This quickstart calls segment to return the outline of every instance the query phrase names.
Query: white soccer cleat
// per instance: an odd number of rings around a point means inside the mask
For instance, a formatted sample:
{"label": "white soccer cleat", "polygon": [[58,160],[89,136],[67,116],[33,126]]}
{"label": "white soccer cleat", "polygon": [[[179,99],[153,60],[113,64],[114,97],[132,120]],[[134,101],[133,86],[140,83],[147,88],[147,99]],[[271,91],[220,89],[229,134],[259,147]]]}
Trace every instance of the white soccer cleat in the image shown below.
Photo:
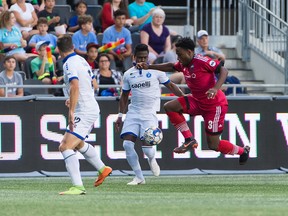
{"label": "white soccer cleat", "polygon": [[145,184],[145,179],[143,179],[143,180],[136,177],[133,179],[134,180],[126,184],[129,185],[140,185]]}
{"label": "white soccer cleat", "polygon": [[148,162],[151,170],[154,176],[159,176],[160,174],[160,168],[155,158],[154,158],[150,161],[148,158]]}

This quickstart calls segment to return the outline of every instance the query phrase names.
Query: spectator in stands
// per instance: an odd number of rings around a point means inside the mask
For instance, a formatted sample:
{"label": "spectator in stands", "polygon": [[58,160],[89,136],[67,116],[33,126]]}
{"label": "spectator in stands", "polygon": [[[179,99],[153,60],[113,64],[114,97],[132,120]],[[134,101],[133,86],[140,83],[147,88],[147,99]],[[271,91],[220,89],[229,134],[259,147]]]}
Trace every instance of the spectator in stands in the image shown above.
{"label": "spectator in stands", "polygon": [[37,42],[42,41],[48,41],[50,42],[50,46],[52,50],[54,50],[53,54],[54,53],[58,53],[57,44],[57,37],[54,35],[47,32],[48,28],[48,22],[46,18],[42,17],[38,19],[37,26],[38,31],[39,29],[39,34],[37,34],[33,35],[29,42],[29,46],[33,48],[37,47],[36,46]]}
{"label": "spectator in stands", "polygon": [[16,18],[16,25],[21,31],[22,35],[25,40],[29,39],[29,37],[37,33],[39,33],[38,30],[33,30],[33,27],[37,25],[38,18],[33,6],[29,3],[25,3],[25,0],[17,0],[16,3],[11,6],[9,10],[13,12]]}
{"label": "spectator in stands", "polygon": [[[110,68],[110,58],[108,54],[104,53],[103,53],[99,55],[99,69],[94,70],[96,80],[98,84],[103,85],[114,85],[112,84],[121,85],[122,83],[122,73],[118,71],[114,70]],[[100,96],[114,96],[119,95],[119,88],[99,88],[98,91],[97,95]]]}
{"label": "spectator in stands", "polygon": [[37,12],[44,10],[45,4],[44,5],[44,0],[26,0],[26,3],[31,3],[36,11]]}
{"label": "spectator in stands", "polygon": [[8,5],[6,0],[2,0],[2,4],[0,0],[0,13],[3,11],[5,11],[9,9]]}
{"label": "spectator in stands", "polygon": [[[39,41],[36,45],[36,49],[39,54],[39,56],[35,58],[31,61],[31,69],[33,77],[33,79],[37,79],[42,81],[45,84],[50,84],[52,83],[52,79],[51,78],[55,75],[55,71],[53,62],[51,63],[49,63],[47,55],[47,51],[46,49],[49,44],[49,41]],[[52,72],[52,76],[51,74]]]}
{"label": "spectator in stands", "polygon": [[22,37],[20,30],[15,25],[16,20],[13,12],[9,11],[4,11],[0,16],[0,41],[4,44],[4,48],[8,48],[11,50],[5,53],[6,57],[7,56],[13,55],[16,59],[18,61],[23,62],[28,58],[32,56],[38,56],[30,53],[26,53],[24,49],[23,48],[27,46],[27,42]]}
{"label": "spectator in stands", "polygon": [[209,39],[208,32],[205,30],[201,30],[197,32],[197,42],[199,46],[195,49],[195,54],[200,54],[204,56],[208,56],[211,58],[220,60],[225,61],[225,56],[220,49],[217,48],[213,46],[209,46]]}
{"label": "spectator in stands", "polygon": [[93,43],[89,43],[86,48],[87,54],[86,60],[90,66],[92,70],[97,69],[99,68],[97,60],[98,55],[98,51],[99,45],[92,42]]}
{"label": "spectator in stands", "polygon": [[169,36],[171,37],[171,50],[167,51],[164,55],[163,59],[163,63],[168,62],[176,63],[177,59],[176,48],[175,44],[176,44],[178,40],[182,38],[180,35],[173,35]]}
{"label": "spectator in stands", "polygon": [[80,26],[78,22],[78,18],[81,16],[86,14],[87,10],[87,3],[85,1],[82,0],[78,1],[75,5],[75,7],[76,15],[71,17],[69,20],[69,26],[68,31],[73,32],[75,32],[79,30],[80,28]]}
{"label": "spectator in stands", "polygon": [[78,21],[80,28],[77,32],[73,34],[72,38],[74,47],[75,48],[75,52],[80,55],[85,56],[87,52],[86,49],[87,44],[92,43],[98,44],[98,42],[95,33],[91,31],[93,28],[93,19],[91,15],[81,15],[78,20]]}
{"label": "spectator in stands", "polygon": [[[0,85],[23,85],[23,80],[21,74],[15,71],[14,71],[16,67],[16,61],[15,57],[11,56],[7,56],[4,60],[4,66],[5,70],[3,70],[0,74]],[[8,92],[7,93],[8,97],[20,97],[24,95],[24,93],[23,88],[19,88],[15,87],[17,88],[8,88],[7,90]],[[0,88],[0,97],[5,97],[5,88]]]}
{"label": "spectator in stands", "polygon": [[164,55],[167,51],[171,50],[171,40],[169,30],[165,25],[163,25],[165,18],[165,12],[160,8],[156,8],[152,13],[152,22],[145,25],[144,26],[141,31],[140,34],[141,43],[148,45],[149,50],[149,54],[148,59],[151,64],[159,57]]}
{"label": "spectator in stands", "polygon": [[[132,50],[132,42],[131,35],[130,31],[126,28],[124,27],[125,23],[126,17],[125,11],[119,10],[118,10],[114,12],[114,18],[115,24],[109,27],[104,31],[103,36],[102,45],[106,44],[110,42],[115,42],[120,39],[124,38],[125,42],[125,44],[123,44],[113,49],[108,51],[109,58],[114,61],[112,62],[118,61],[118,62],[123,64],[124,71],[128,70],[132,65],[132,60],[131,56]],[[115,67],[113,66],[113,68],[117,68]]]}
{"label": "spectator in stands", "polygon": [[48,20],[48,24],[49,28],[48,27],[48,32],[55,32],[55,26],[64,25],[64,28],[67,29],[67,26],[61,18],[59,14],[54,10],[55,4],[55,0],[44,0],[45,4],[45,9],[41,11],[37,14],[38,16],[38,18],[44,17]]}
{"label": "spectator in stands", "polygon": [[100,13],[101,20],[102,26],[102,30],[103,32],[110,26],[114,24],[115,24],[114,19],[114,15],[113,15],[116,10],[120,9],[126,12],[126,19],[125,24],[126,26],[130,26],[133,24],[133,20],[131,19],[127,19],[129,18],[128,7],[125,0],[108,0],[104,3],[102,11]]}
{"label": "spectator in stands", "polygon": [[152,13],[155,8],[155,6],[154,4],[150,2],[146,2],[146,0],[135,0],[133,3],[129,4],[128,8],[130,17],[133,21],[134,26],[135,25],[139,25],[139,30],[141,30],[145,24],[150,23],[152,20]]}

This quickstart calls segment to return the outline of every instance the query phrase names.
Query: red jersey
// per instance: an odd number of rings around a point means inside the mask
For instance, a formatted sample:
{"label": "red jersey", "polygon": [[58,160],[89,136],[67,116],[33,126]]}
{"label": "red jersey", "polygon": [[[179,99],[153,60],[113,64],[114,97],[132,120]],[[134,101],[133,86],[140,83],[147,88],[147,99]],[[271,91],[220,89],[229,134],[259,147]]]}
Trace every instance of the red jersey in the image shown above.
{"label": "red jersey", "polygon": [[225,94],[219,89],[215,98],[216,99],[208,99],[206,93],[209,89],[214,87],[216,82],[215,73],[214,73],[219,66],[221,62],[218,60],[212,59],[208,57],[198,54],[195,55],[190,64],[186,67],[182,65],[179,61],[174,64],[174,68],[178,71],[183,73],[187,84],[194,98],[198,101],[204,104],[213,104],[221,102],[227,103]]}

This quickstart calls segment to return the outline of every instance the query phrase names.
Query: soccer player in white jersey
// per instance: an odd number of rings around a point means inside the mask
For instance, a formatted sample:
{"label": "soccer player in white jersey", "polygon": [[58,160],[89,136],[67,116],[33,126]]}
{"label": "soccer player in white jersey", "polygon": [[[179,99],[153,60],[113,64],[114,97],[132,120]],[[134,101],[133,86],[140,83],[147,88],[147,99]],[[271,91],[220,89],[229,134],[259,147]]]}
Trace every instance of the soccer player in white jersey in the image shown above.
{"label": "soccer player in white jersey", "polygon": [[[160,110],[160,83],[165,85],[173,93],[178,96],[184,96],[183,92],[173,83],[169,79],[164,72],[156,70],[140,70],[135,67],[132,67],[124,73],[122,91],[120,98],[118,119],[116,121],[116,128],[118,132],[122,124],[122,116],[127,106],[130,90],[132,93],[131,99],[121,133],[120,137],[124,140],[123,145],[126,153],[126,157],[128,162],[135,174],[135,178],[127,185],[136,185],[145,184],[145,179],[142,172],[138,156],[134,148],[137,137],[142,141],[142,149],[148,160],[152,173],[156,176],[160,176],[160,169],[155,157],[155,148],[146,144],[143,140],[144,129],[153,126],[158,126],[158,120],[156,114],[156,112]],[[134,54],[134,59],[136,63],[147,62],[149,53],[148,46],[144,44],[139,44],[135,47]]]}
{"label": "soccer player in white jersey", "polygon": [[85,60],[85,59],[75,54],[71,36],[69,35],[65,35],[57,40],[57,44],[61,56],[65,58],[63,60],[64,80],[66,87],[66,93],[69,98],[66,102],[66,106],[69,106],[68,121],[68,125],[65,133],[63,139],[60,144],[59,149],[63,156],[66,166],[66,168],[71,178],[73,186],[68,191],[60,192],[59,195],[81,195],[86,193],[80,174],[79,161],[76,155],[76,150],[80,152],[88,162],[94,166],[98,171],[98,177],[94,184],[95,187],[99,186],[112,171],[112,169],[104,164],[95,150],[93,146],[85,142],[85,138],[87,138],[91,130],[94,123],[99,116],[99,107],[97,101],[95,100],[93,86],[92,84],[93,74],[89,65]]}

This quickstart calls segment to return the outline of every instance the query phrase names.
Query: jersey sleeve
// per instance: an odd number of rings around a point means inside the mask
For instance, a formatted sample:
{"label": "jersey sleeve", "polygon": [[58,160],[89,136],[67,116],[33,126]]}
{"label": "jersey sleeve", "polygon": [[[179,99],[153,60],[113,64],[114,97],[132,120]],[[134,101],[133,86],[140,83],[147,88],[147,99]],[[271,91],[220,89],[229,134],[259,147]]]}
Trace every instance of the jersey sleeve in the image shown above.
{"label": "jersey sleeve", "polygon": [[179,61],[178,61],[173,65],[175,66],[173,66],[175,70],[180,72],[183,71],[183,67]]}
{"label": "jersey sleeve", "polygon": [[222,66],[221,61],[214,59],[212,59],[208,58],[210,59],[206,62],[205,67],[209,72],[213,72],[212,73],[217,71],[219,69],[217,68]]}
{"label": "jersey sleeve", "polygon": [[123,80],[122,89],[125,93],[126,90],[126,92],[131,90],[129,83],[128,77],[129,79],[128,74],[128,72],[126,72],[125,74],[124,72]]}
{"label": "jersey sleeve", "polygon": [[157,71],[157,72],[159,83],[164,84],[166,84],[170,82],[170,80],[167,76],[165,72]]}
{"label": "jersey sleeve", "polygon": [[64,63],[63,70],[64,68],[65,72],[67,75],[69,82],[71,82],[71,80],[76,79],[78,79],[77,65],[75,65],[71,62],[68,63],[67,61],[65,65]]}

